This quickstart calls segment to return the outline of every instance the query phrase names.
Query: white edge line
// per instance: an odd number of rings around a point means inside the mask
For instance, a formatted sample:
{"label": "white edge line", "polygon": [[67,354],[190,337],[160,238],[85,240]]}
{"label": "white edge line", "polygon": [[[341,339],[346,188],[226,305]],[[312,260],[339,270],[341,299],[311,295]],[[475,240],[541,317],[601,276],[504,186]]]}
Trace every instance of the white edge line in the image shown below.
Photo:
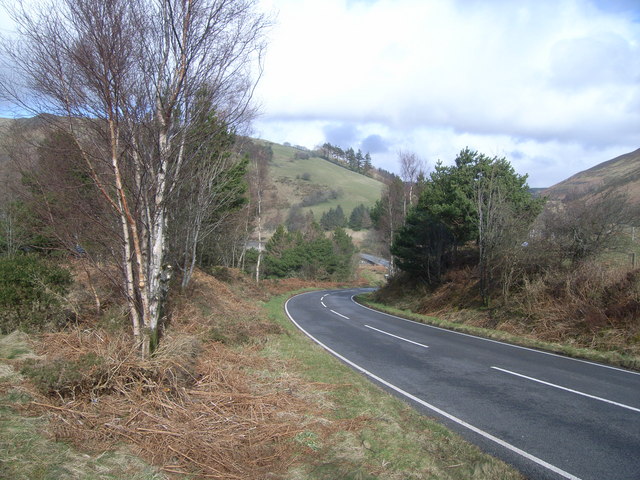
{"label": "white edge line", "polygon": [[285,302],[285,310],[287,315],[294,325],[306,335],[323,348],[342,361],[346,363],[362,373],[413,401],[460,425],[509,450],[569,480],[581,480],[580,478],[573,475],[500,439],[442,410],[407,392],[379,377],[353,362],[344,357],[327,346],[311,335],[296,322],[291,315],[288,309],[288,304],[293,296]]}
{"label": "white edge line", "polygon": [[501,341],[478,336],[423,323],[397,316],[368,307],[355,301],[354,298],[356,294],[351,297],[352,302],[361,307],[386,316],[430,328],[435,329],[484,341],[503,345],[514,348],[533,352],[591,365],[604,368],[618,371],[624,373],[636,375],[640,375],[640,372],[625,369],[568,356],[513,344]]}
{"label": "white edge line", "polygon": [[327,307],[321,299],[321,302],[320,302],[323,307],[327,308]]}
{"label": "white edge line", "polygon": [[344,315],[337,312],[333,310],[329,310],[333,313],[345,319],[349,320],[349,317],[347,317]]}
{"label": "white edge line", "polygon": [[371,329],[384,334],[401,340],[424,348],[429,348],[428,346],[408,339],[398,336],[382,330],[376,328],[365,324],[364,326],[367,328]]}
{"label": "white edge line", "polygon": [[640,412],[640,409],[624,404],[620,403],[600,397],[592,395],[555,384],[521,374],[494,366],[491,367],[491,368],[502,372],[526,379],[532,381],[582,396],[597,400],[614,405],[631,410],[636,412]]}

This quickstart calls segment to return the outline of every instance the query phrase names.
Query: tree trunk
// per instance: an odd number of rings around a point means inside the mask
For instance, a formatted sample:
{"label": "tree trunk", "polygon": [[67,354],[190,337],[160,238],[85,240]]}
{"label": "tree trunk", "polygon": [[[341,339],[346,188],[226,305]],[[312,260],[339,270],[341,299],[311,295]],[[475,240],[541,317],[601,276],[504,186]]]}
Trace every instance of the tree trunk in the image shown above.
{"label": "tree trunk", "polygon": [[262,198],[261,189],[259,186],[258,191],[257,204],[258,240],[258,257],[256,265],[256,273],[255,277],[256,283],[259,283],[260,277],[260,271],[262,256],[262,233],[261,210],[261,204]]}

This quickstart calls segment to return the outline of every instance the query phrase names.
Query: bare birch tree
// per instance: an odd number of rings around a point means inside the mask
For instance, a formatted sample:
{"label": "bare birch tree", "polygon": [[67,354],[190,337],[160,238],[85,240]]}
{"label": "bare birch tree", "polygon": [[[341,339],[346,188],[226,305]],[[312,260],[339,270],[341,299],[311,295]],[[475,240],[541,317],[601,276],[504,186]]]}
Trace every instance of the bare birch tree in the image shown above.
{"label": "bare birch tree", "polygon": [[269,187],[268,174],[268,164],[272,156],[272,152],[266,147],[256,145],[246,146],[251,153],[251,163],[249,173],[249,184],[252,209],[256,223],[255,227],[258,243],[258,255],[256,263],[255,278],[256,283],[259,283],[261,272],[261,267],[263,255],[263,240],[264,220],[263,216],[265,204],[265,200],[266,192]]}
{"label": "bare birch tree", "polygon": [[420,177],[425,175],[426,171],[425,162],[413,152],[400,150],[398,154],[401,170],[400,175],[404,183],[403,210],[403,217],[406,218],[409,206],[415,205],[417,201],[416,189],[416,185]]}
{"label": "bare birch tree", "polygon": [[403,225],[404,219],[403,213],[404,185],[400,177],[394,175],[389,179],[380,199],[376,203],[370,213],[374,225],[384,249],[381,254],[390,258],[390,265],[389,270],[392,275],[395,271],[395,261],[391,252],[391,247],[397,230]]}
{"label": "bare birch tree", "polygon": [[[133,328],[143,356],[149,356],[158,341],[171,268],[167,263],[169,205],[191,160],[188,156],[189,128],[194,118],[202,116],[201,108],[207,108],[233,128],[251,116],[250,101],[256,79],[250,67],[260,60],[264,48],[263,37],[269,21],[256,11],[256,0],[46,0],[27,10],[22,0],[3,0],[5,6],[18,25],[19,36],[16,42],[5,42],[5,54],[18,78],[2,79],[2,92],[33,113],[47,112],[55,115],[56,125],[68,131],[78,148],[98,191],[110,205],[118,221],[123,281]],[[209,98],[207,102],[194,101],[204,91]]]}
{"label": "bare birch tree", "polygon": [[487,171],[483,171],[474,186],[477,216],[479,257],[478,264],[480,280],[479,284],[481,296],[485,305],[489,304],[492,276],[492,269],[495,263],[495,258],[499,253],[500,245],[507,234],[507,223],[513,214],[509,211],[509,207],[505,201],[504,193],[498,180],[496,168],[491,168]]}
{"label": "bare birch tree", "polygon": [[213,115],[207,115],[206,117],[195,121],[188,134],[189,138],[185,148],[185,157],[189,159],[188,168],[183,168],[176,192],[170,200],[170,219],[172,226],[170,230],[170,246],[172,250],[172,263],[178,267],[182,276],[181,284],[184,289],[189,283],[196,265],[199,250],[208,237],[221,228],[229,218],[244,202],[246,162],[234,151],[235,135],[229,131],[226,124]]}

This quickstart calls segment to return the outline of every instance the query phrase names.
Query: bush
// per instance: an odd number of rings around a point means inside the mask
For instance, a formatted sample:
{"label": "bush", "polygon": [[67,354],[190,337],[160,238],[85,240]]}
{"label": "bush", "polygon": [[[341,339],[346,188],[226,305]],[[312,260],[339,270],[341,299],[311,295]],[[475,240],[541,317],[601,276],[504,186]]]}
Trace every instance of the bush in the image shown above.
{"label": "bush", "polygon": [[339,189],[320,190],[316,190],[308,195],[300,202],[300,206],[305,207],[314,206],[326,202],[340,198],[344,193],[342,189],[338,188]]}
{"label": "bush", "polygon": [[46,326],[59,326],[65,322],[65,317],[61,301],[73,281],[70,272],[36,255],[19,255],[17,256],[0,258],[0,333],[8,333],[16,329],[27,330],[39,330]]}
{"label": "bush", "polygon": [[76,360],[57,358],[50,362],[31,359],[27,360],[21,370],[22,375],[28,376],[41,394],[48,396],[57,395],[64,398],[91,391],[103,384],[107,374],[104,364],[104,360],[92,351],[81,356]]}

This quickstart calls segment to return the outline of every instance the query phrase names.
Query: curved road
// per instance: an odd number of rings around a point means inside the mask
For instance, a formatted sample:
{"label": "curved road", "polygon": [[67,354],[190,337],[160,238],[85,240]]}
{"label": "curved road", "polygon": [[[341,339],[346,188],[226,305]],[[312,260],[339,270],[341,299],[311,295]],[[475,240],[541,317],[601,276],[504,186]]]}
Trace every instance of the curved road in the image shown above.
{"label": "curved road", "polygon": [[307,335],[342,360],[427,414],[438,418],[484,450],[515,466],[526,476],[533,479],[640,480],[640,373],[633,372],[479,338],[417,323],[371,310],[353,301],[353,296],[368,289],[307,292],[291,298],[285,307],[290,319]]}

